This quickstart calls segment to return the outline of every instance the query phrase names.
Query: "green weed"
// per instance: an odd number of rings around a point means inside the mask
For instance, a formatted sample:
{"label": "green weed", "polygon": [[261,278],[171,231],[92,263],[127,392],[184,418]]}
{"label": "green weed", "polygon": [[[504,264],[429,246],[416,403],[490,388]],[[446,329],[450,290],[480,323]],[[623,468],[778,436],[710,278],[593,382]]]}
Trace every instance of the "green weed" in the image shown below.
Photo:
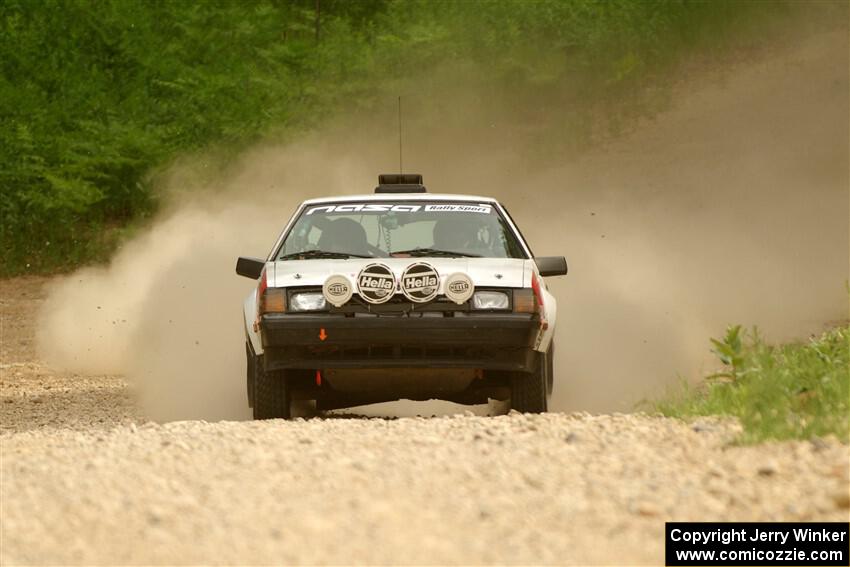
{"label": "green weed", "polygon": [[727,370],[713,375],[708,381],[695,387],[683,383],[676,392],[654,405],[657,410],[668,416],[687,417],[710,415],[725,415],[737,417],[745,429],[741,441],[750,443],[773,439],[803,439],[833,435],[846,442],[850,433],[850,326],[838,327],[806,342],[775,346],[765,343],[756,330],[742,333],[740,326],[731,327],[722,341],[712,340],[714,351]]}

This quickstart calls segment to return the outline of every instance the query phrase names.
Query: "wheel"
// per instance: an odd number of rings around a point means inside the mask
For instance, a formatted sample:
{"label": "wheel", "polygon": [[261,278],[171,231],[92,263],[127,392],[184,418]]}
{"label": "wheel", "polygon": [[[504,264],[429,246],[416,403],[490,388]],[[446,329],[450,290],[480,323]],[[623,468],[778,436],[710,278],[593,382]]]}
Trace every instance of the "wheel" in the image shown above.
{"label": "wheel", "polygon": [[253,419],[273,419],[278,418],[287,419],[291,418],[291,409],[289,385],[286,379],[285,372],[281,370],[271,371],[266,371],[259,363],[256,367],[253,394]]}
{"label": "wheel", "polygon": [[255,356],[249,344],[246,341],[246,388],[249,408],[253,408],[254,400],[254,389],[255,377],[258,365],[262,365],[262,358]]}
{"label": "wheel", "polygon": [[511,408],[524,413],[542,413],[547,411],[547,373],[548,365],[545,353],[539,353],[535,370],[531,373],[521,372],[514,373],[511,378]]}
{"label": "wheel", "polygon": [[554,336],[553,338],[548,351],[546,354],[547,370],[547,393],[550,398],[554,388],[554,355],[555,349]]}

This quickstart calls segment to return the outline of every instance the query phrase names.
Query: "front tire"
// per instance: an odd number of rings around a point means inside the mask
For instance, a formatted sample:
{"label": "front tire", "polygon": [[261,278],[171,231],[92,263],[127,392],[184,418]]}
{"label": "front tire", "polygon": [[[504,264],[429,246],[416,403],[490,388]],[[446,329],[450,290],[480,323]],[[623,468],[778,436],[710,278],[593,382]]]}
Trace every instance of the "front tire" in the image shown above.
{"label": "front tire", "polygon": [[524,413],[545,413],[548,408],[548,362],[546,353],[539,353],[536,368],[532,373],[518,372],[512,374],[511,381],[511,409]]}
{"label": "front tire", "polygon": [[267,371],[261,365],[257,365],[253,391],[253,416],[254,420],[275,419],[289,419],[291,415],[291,401],[290,388],[283,370]]}
{"label": "front tire", "polygon": [[248,404],[249,408],[253,408],[254,402],[254,391],[257,369],[262,367],[262,359],[254,355],[253,351],[248,342],[247,341],[245,346],[246,352],[246,381]]}

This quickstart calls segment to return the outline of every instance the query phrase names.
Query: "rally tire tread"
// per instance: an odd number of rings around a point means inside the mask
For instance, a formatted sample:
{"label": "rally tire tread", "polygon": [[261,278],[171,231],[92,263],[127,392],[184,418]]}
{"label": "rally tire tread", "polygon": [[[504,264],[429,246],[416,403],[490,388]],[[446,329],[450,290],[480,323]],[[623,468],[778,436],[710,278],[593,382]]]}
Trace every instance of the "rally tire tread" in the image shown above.
{"label": "rally tire tread", "polygon": [[524,413],[542,413],[547,411],[547,363],[545,355],[541,355],[535,370],[531,373],[515,372],[511,378],[511,409]]}
{"label": "rally tire tread", "polygon": [[253,414],[254,419],[290,419],[291,413],[290,394],[284,371],[280,370],[274,371],[265,371],[259,366],[255,373],[254,401]]}

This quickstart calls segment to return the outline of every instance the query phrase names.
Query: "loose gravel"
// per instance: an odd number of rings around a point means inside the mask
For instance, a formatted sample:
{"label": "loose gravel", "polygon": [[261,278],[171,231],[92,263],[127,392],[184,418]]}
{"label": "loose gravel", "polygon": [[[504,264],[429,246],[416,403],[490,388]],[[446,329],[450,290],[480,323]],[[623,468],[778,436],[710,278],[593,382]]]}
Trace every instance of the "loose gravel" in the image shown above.
{"label": "loose gravel", "polygon": [[337,564],[662,564],[664,521],[719,521],[848,520],[848,447],[832,439],[741,447],[734,443],[739,427],[732,420],[706,419],[691,423],[643,415],[552,414],[389,419],[336,417],[296,421],[151,423],[138,413],[121,378],[57,374],[39,363],[32,352],[32,329],[26,318],[41,299],[39,279],[0,281],[3,331],[0,390],[0,564],[251,564],[304,563]]}

